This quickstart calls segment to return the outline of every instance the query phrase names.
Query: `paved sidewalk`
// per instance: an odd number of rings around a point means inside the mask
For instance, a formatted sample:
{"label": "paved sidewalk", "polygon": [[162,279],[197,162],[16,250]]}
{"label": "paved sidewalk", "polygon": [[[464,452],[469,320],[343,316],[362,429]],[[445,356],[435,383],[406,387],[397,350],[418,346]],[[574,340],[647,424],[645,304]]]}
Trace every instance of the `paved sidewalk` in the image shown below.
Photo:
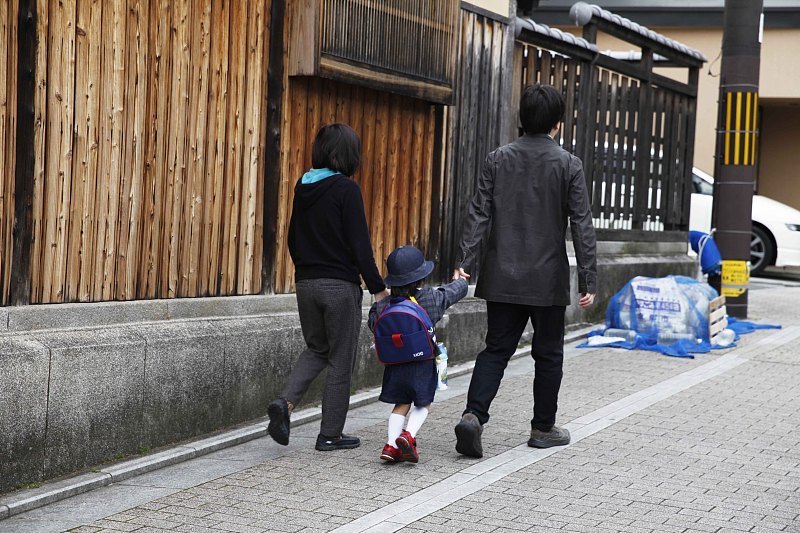
{"label": "paved sidewalk", "polygon": [[452,380],[450,390],[441,394],[419,436],[420,464],[383,465],[377,458],[385,438],[386,405],[376,403],[350,412],[347,430],[361,436],[364,445],[357,450],[323,453],[312,450],[318,422],[293,429],[292,444],[286,449],[263,438],[117,484],[0,522],[0,531],[199,531],[551,531],[800,531],[800,403],[800,317],[798,288],[776,287],[751,292],[751,318],[783,324],[784,330],[759,332],[744,338],[737,349],[680,360],[646,352],[568,348],[558,421],[571,429],[574,442],[568,447],[539,451],[525,446],[530,415],[531,361],[527,358],[512,362],[484,433],[485,458],[473,461],[455,454],[453,429],[462,409],[469,376]]}

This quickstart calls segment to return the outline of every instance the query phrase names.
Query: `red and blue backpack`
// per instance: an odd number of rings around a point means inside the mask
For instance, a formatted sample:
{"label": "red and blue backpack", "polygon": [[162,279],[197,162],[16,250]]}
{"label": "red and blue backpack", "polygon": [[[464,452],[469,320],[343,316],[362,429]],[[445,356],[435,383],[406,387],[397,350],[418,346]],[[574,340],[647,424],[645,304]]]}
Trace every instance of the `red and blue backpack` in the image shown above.
{"label": "red and blue backpack", "polygon": [[436,356],[435,332],[433,323],[425,310],[418,304],[414,298],[393,298],[390,302],[377,317],[373,330],[377,355],[380,362],[385,365],[399,364],[432,359]]}

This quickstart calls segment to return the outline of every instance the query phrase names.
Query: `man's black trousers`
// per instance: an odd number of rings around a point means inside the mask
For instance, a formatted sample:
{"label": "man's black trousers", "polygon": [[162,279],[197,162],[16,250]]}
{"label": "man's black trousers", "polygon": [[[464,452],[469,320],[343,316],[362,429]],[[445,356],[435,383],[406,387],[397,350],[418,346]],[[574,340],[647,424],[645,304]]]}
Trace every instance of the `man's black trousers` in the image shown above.
{"label": "man's black trousers", "polygon": [[485,350],[478,354],[470,383],[465,412],[473,412],[484,425],[489,419],[489,408],[496,395],[507,364],[515,351],[529,319],[533,326],[532,356],[535,363],[535,373],[533,389],[534,407],[533,411],[532,428],[548,431],[555,425],[558,397],[562,376],[565,315],[566,306],[543,307],[493,302],[487,302],[488,326]]}

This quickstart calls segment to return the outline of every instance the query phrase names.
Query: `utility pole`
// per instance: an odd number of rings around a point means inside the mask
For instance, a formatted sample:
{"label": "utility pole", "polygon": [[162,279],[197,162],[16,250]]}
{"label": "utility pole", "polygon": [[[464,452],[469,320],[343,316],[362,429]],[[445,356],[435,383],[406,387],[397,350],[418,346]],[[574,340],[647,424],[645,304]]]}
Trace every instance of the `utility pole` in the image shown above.
{"label": "utility pole", "polygon": [[747,312],[749,273],[747,267],[750,255],[752,200],[756,175],[758,94],[763,0],[725,0],[715,165],[715,179],[712,218],[712,228],[723,259],[721,293],[726,296],[728,314],[738,318],[747,318]]}

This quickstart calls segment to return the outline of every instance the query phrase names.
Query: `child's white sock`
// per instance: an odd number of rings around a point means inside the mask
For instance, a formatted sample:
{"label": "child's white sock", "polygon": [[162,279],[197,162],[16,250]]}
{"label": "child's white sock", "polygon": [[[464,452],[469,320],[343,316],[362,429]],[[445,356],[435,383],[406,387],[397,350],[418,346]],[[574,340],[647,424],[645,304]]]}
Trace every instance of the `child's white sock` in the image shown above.
{"label": "child's white sock", "polygon": [[405,416],[399,414],[391,413],[389,417],[388,426],[388,438],[387,443],[393,447],[397,448],[395,442],[402,432],[405,421]]}
{"label": "child's white sock", "polygon": [[415,437],[428,415],[429,411],[428,407],[421,407],[413,406],[410,411],[408,423],[405,429],[412,435],[410,436]]}

